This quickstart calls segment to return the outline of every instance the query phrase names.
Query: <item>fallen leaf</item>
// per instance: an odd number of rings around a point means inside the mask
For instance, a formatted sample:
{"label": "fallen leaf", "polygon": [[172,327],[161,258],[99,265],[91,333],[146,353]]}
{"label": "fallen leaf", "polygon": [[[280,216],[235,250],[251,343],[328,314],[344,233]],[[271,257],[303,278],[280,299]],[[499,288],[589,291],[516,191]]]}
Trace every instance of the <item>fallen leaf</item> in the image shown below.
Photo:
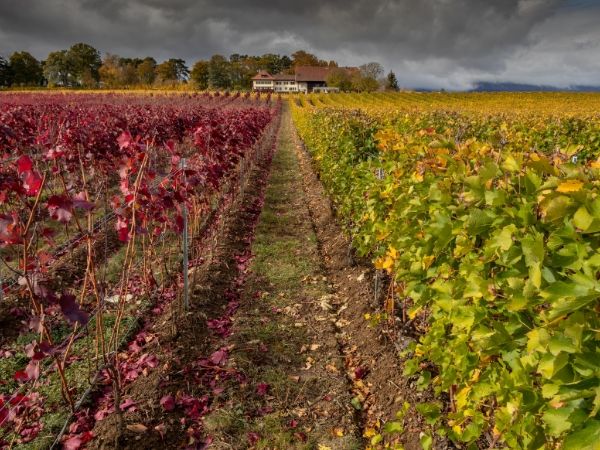
{"label": "fallen leaf", "polygon": [[137,433],[144,433],[147,431],[147,427],[144,425],[140,423],[136,424],[131,424],[126,427],[128,430]]}
{"label": "fallen leaf", "polygon": [[256,386],[256,391],[258,395],[263,396],[267,394],[270,387],[270,385],[266,383],[258,383],[257,388]]}
{"label": "fallen leaf", "polygon": [[160,401],[160,405],[162,406],[165,411],[172,411],[175,407],[175,400],[173,396],[171,395],[167,395],[162,397]]}
{"label": "fallen leaf", "polygon": [[336,374],[340,372],[339,371],[335,366],[331,364],[327,364],[325,367],[325,368],[328,372]]}

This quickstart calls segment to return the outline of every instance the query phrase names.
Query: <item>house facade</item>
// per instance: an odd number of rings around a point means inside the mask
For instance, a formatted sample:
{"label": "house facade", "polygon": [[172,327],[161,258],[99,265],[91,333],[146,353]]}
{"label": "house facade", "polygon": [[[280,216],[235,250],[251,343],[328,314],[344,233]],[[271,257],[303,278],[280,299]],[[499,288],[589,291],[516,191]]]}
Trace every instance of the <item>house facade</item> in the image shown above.
{"label": "house facade", "polygon": [[271,74],[267,71],[261,70],[252,78],[253,90],[258,91],[267,91],[281,93],[299,92],[306,93],[311,92],[316,89],[326,92],[331,92],[336,89],[331,88],[327,88],[326,80],[330,72],[335,69],[341,69],[350,72],[357,70],[356,68],[336,68],[324,67],[300,66],[295,68],[293,74]]}

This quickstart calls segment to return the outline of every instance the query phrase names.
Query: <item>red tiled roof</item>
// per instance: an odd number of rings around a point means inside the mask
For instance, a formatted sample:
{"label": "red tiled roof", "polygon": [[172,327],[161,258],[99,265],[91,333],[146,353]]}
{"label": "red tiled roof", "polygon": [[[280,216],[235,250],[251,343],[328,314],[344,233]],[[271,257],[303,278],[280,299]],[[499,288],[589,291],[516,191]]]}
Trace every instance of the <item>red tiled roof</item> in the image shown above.
{"label": "red tiled roof", "polygon": [[277,81],[293,81],[296,79],[294,74],[290,74],[281,73],[274,75],[273,74],[273,79]]}
{"label": "red tiled roof", "polygon": [[346,71],[350,76],[359,69],[358,68],[352,67],[328,67],[306,66],[299,66],[295,68],[296,77],[296,81],[305,82],[325,82],[329,74],[334,70],[342,70]]}
{"label": "red tiled roof", "polygon": [[313,81],[314,82],[323,82],[325,81],[330,70],[329,67],[305,66],[299,66],[295,68],[296,81],[305,82]]}
{"label": "red tiled roof", "polygon": [[299,66],[295,68],[295,74],[286,74],[282,73],[274,75],[269,74],[267,71],[263,70],[259,71],[257,75],[252,78],[252,80],[262,80],[260,79],[283,81],[312,82],[325,82],[330,72],[337,69],[345,70],[350,76],[359,70],[357,67],[330,67],[308,66]]}
{"label": "red tiled roof", "polygon": [[273,76],[266,71],[264,70],[260,70],[253,78],[252,76],[252,80],[260,80],[264,79],[269,80],[273,80],[274,78]]}

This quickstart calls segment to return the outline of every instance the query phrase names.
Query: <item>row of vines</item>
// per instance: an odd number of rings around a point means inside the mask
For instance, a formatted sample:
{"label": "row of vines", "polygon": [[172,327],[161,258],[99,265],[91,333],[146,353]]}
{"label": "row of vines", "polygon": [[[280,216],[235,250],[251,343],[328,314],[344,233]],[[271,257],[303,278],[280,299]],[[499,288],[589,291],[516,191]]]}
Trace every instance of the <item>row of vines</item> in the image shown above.
{"label": "row of vines", "polygon": [[[208,95],[152,96],[105,94],[7,94],[0,99],[0,378],[0,448],[79,448],[92,438],[93,422],[111,413],[121,415],[128,405],[120,397],[123,386],[158,365],[157,357],[143,352],[145,333],[139,329],[142,315],[157,315],[168,306],[182,310],[182,243],[184,227],[189,226],[190,272],[208,257],[215,227],[246,181],[248,171],[268,146],[280,105],[269,98],[227,93]],[[94,393],[101,408],[89,409],[89,394]],[[127,342],[130,352],[121,352]]]}
{"label": "row of vines", "polygon": [[[596,449],[600,440],[600,321],[598,313],[600,306],[600,119],[589,110],[584,114],[549,114],[542,107],[552,99],[543,95],[537,112],[525,114],[501,112],[489,113],[490,105],[510,96],[504,94],[481,103],[479,114],[476,109],[477,98],[470,97],[462,113],[453,107],[422,108],[414,101],[400,111],[362,105],[360,99],[310,97],[292,104],[295,123],[306,146],[359,254],[372,258],[375,268],[389,275],[390,288],[383,316],[413,336],[403,351],[405,376],[414,377],[418,389],[434,392],[436,401],[412,405],[429,425],[422,437],[423,448],[430,448],[439,439],[449,439],[460,448],[574,449]],[[594,105],[598,98],[591,96],[588,104]],[[536,98],[528,97],[530,110]],[[560,110],[560,95],[557,104],[553,111]],[[343,107],[331,103],[346,101]],[[461,105],[455,98],[451,106]]]}

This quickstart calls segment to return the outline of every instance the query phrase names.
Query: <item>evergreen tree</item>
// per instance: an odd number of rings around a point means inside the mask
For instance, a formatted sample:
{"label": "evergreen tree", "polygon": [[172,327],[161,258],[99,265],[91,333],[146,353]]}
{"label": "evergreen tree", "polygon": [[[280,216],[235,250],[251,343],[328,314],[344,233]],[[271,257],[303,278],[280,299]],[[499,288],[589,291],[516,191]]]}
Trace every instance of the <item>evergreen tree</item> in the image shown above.
{"label": "evergreen tree", "polygon": [[396,91],[400,90],[399,89],[398,81],[394,72],[392,71],[391,70],[387,76],[387,80],[386,89]]}

